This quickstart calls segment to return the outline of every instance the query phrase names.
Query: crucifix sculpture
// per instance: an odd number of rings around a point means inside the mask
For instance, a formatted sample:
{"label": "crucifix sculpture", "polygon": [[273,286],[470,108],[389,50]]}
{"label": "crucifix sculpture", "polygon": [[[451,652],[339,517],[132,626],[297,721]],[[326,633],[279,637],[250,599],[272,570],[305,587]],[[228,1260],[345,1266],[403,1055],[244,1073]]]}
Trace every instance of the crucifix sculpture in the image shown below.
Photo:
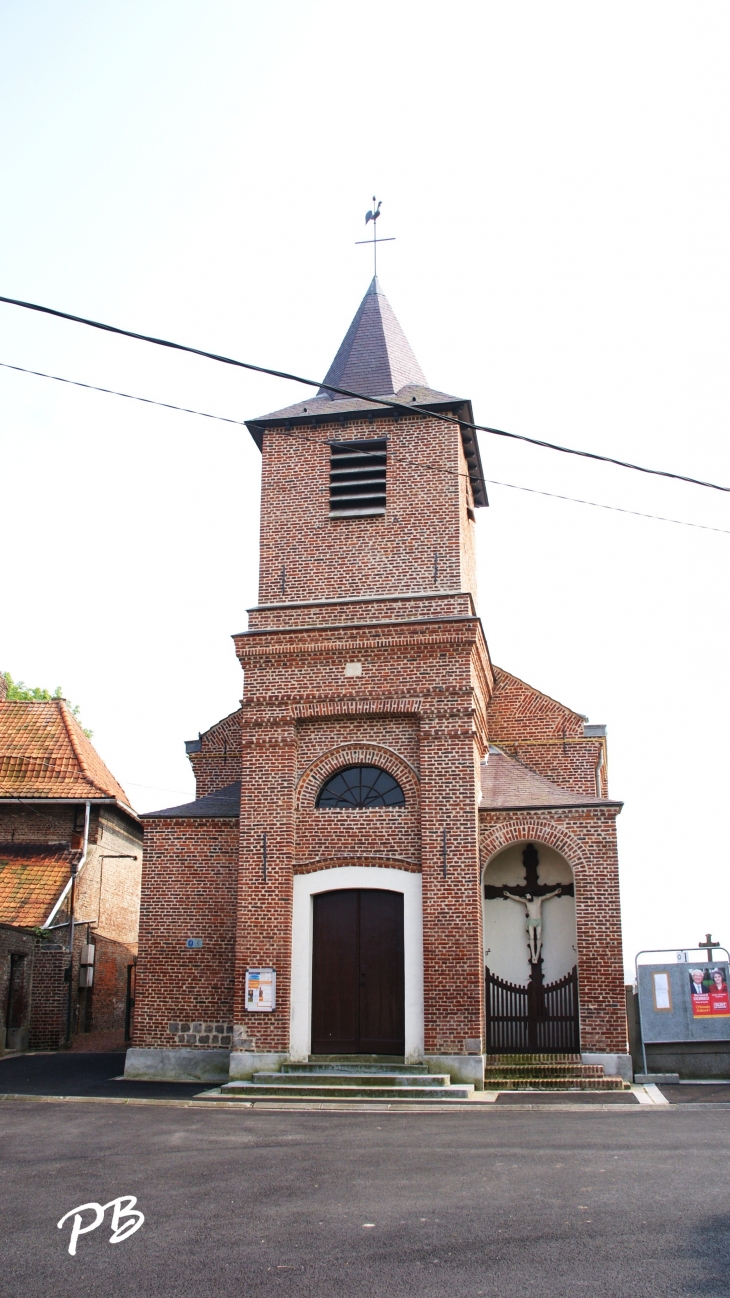
{"label": "crucifix sculpture", "polygon": [[528,956],[531,969],[530,981],[533,986],[542,984],[542,903],[556,896],[574,896],[574,883],[553,885],[539,882],[538,872],[539,858],[537,848],[530,842],[523,851],[523,863],[525,871],[525,883],[508,889],[506,885],[485,885],[484,894],[486,899],[509,899],[525,905],[528,940]]}
{"label": "crucifix sculpture", "polygon": [[559,884],[554,891],[545,893],[534,898],[531,893],[527,893],[523,896],[510,892],[505,886],[503,890],[503,896],[524,905],[526,909],[526,924],[530,954],[530,963],[535,965],[540,957],[542,945],[542,906],[543,902],[553,897],[561,895],[562,888]]}

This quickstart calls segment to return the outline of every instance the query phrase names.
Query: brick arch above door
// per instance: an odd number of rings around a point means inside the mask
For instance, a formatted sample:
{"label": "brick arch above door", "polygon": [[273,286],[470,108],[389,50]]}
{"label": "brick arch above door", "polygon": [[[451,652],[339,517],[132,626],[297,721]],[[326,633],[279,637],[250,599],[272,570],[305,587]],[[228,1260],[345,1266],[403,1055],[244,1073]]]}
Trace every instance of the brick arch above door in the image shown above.
{"label": "brick arch above door", "polygon": [[[331,749],[314,760],[298,779],[295,798],[296,810],[313,810],[320,789],[327,779],[339,770],[352,766],[376,766],[386,771],[396,779],[403,790],[406,802],[405,810],[412,812],[417,811],[419,794],[418,777],[410,764],[393,750],[385,746],[371,743],[359,744],[342,744]],[[388,814],[397,814],[404,809],[390,808]]]}

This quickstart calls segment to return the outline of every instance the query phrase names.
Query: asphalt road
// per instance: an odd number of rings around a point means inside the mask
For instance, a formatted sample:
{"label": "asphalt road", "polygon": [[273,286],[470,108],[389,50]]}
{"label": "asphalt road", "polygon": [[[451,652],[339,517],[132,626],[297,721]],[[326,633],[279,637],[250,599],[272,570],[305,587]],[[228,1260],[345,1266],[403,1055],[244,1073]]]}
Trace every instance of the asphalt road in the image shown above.
{"label": "asphalt road", "polygon": [[[608,1111],[506,1110],[493,1105],[447,1113],[278,1112],[8,1099],[0,1104],[0,1293],[15,1298],[88,1298],[247,1298],[313,1296],[526,1298],[600,1294],[602,1298],[720,1298],[730,1291],[730,1221],[725,1184],[730,1148],[730,1111],[716,1106],[630,1107]],[[110,1246],[110,1208],[98,1229],[79,1237],[76,1256],[68,1253],[72,1221],[57,1230],[61,1215],[92,1200],[103,1205],[122,1195],[135,1195],[145,1223],[129,1237]],[[95,1220],[87,1209],[81,1224]]]}
{"label": "asphalt road", "polygon": [[206,1089],[202,1083],[150,1082],[119,1080],[125,1066],[126,1052],[114,1053],[62,1052],[20,1054],[0,1059],[0,1095],[10,1093],[53,1096],[87,1096],[96,1098],[189,1099]]}

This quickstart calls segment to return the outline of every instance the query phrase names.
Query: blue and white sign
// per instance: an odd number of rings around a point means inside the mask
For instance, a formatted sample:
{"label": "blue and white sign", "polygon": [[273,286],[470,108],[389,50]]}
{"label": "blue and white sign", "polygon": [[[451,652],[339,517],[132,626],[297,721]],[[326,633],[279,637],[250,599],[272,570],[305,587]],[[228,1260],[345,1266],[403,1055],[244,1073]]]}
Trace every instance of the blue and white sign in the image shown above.
{"label": "blue and white sign", "polygon": [[186,941],[186,945],[187,949],[191,950],[195,950],[203,948],[203,938],[188,938]]}

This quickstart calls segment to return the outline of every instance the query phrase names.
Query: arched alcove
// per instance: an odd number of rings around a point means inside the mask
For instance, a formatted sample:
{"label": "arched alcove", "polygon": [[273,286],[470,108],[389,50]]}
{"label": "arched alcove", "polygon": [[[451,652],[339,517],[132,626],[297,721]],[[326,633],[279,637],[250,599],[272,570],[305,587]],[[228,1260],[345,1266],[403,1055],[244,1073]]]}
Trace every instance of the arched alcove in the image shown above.
{"label": "arched alcove", "polygon": [[537,852],[537,879],[541,890],[560,886],[570,890],[545,900],[541,908],[543,977],[544,984],[551,984],[569,973],[577,963],[576,913],[573,892],[573,872],[567,860],[553,848],[536,841],[530,845],[520,842],[507,846],[495,854],[488,863],[483,874],[484,940],[484,964],[497,977],[513,984],[526,985],[530,977],[526,907],[518,901],[494,895],[494,890],[526,888],[525,852],[530,847]]}

